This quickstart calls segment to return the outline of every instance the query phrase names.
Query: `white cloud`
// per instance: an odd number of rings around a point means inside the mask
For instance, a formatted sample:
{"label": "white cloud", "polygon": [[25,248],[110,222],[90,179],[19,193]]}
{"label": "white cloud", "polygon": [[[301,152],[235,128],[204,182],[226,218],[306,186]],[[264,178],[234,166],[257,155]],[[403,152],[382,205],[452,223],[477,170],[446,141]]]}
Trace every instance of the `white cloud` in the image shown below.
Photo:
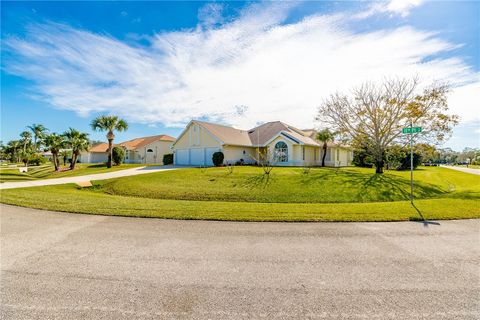
{"label": "white cloud", "polygon": [[460,116],[462,122],[467,123],[476,122],[480,122],[480,111],[479,107],[480,97],[480,79],[477,74],[477,82],[470,83],[453,89],[449,97],[448,102],[450,107],[450,111],[452,114],[456,114]]}
{"label": "white cloud", "polygon": [[375,14],[387,13],[391,16],[400,15],[398,16],[404,17],[408,16],[413,8],[420,6],[424,1],[422,0],[391,0],[389,1],[385,1],[375,2],[366,10],[359,13],[354,16],[357,18],[366,18]]}
{"label": "white cloud", "polygon": [[392,0],[387,3],[385,7],[385,11],[401,15],[403,17],[407,16],[410,12],[411,9],[420,5],[423,3],[423,0]]}
{"label": "white cloud", "polygon": [[111,110],[133,122],[148,123],[162,123],[168,126],[181,126],[193,118],[221,121],[244,128],[250,127],[261,121],[282,120],[301,127],[312,127],[316,109],[322,99],[337,90],[345,90],[365,80],[375,80],[387,76],[412,76],[418,74],[426,82],[434,80],[446,80],[457,86],[451,100],[452,108],[460,113],[472,107],[465,107],[465,102],[478,86],[478,77],[461,58],[437,58],[429,61],[430,56],[453,50],[458,45],[442,40],[438,35],[408,27],[357,33],[348,29],[349,15],[312,15],[297,23],[282,24],[292,3],[254,4],[242,12],[238,19],[216,27],[208,27],[208,22],[195,29],[156,34],[148,46],[128,45],[107,35],[93,33],[57,23],[38,24],[29,26],[27,39],[7,38],[3,44],[17,56],[5,65],[8,71],[36,81],[36,93],[56,107],[87,115],[93,112],[107,112]]}

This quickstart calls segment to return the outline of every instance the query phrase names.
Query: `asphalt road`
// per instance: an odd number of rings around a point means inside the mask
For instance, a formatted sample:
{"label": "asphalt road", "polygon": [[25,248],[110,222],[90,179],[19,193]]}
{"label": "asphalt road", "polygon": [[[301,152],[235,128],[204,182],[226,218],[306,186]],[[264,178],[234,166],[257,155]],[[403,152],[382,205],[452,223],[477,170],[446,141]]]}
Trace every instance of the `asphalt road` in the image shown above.
{"label": "asphalt road", "polygon": [[439,225],[412,222],[392,223],[249,223],[167,220],[94,216],[40,211],[1,205],[1,319],[321,319],[480,319],[479,256],[479,242],[480,220],[441,221]]}

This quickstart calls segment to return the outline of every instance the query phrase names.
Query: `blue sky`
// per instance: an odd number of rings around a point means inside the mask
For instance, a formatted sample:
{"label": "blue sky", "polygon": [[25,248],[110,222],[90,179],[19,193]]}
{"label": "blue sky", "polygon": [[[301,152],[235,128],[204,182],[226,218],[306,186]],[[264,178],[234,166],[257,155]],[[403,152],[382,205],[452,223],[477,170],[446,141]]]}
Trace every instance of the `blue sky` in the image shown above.
{"label": "blue sky", "polygon": [[425,85],[434,80],[448,80],[454,87],[449,100],[452,112],[460,115],[462,119],[453,136],[445,145],[458,149],[468,146],[480,147],[480,113],[476,105],[480,99],[480,56],[479,29],[480,2],[424,2],[420,0],[387,2],[237,2],[1,2],[2,71],[1,78],[1,137],[3,141],[17,138],[18,133],[31,123],[42,123],[52,131],[61,132],[71,126],[90,133],[93,139],[104,140],[103,134],[91,132],[89,123],[93,117],[111,110],[128,120],[131,129],[117,135],[119,140],[164,133],[177,136],[184,124],[193,118],[217,121],[246,129],[263,121],[281,120],[302,128],[313,127],[315,112],[322,99],[337,90],[346,90],[366,80],[376,80],[386,76],[420,76]]}

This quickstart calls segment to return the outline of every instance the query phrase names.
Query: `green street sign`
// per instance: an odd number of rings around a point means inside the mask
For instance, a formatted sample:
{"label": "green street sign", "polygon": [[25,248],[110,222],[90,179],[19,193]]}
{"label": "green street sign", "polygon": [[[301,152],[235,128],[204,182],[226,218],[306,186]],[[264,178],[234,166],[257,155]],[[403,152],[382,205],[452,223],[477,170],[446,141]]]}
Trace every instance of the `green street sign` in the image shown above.
{"label": "green street sign", "polygon": [[403,134],[407,134],[418,133],[422,131],[422,127],[406,127],[408,128],[403,128],[402,131]]}

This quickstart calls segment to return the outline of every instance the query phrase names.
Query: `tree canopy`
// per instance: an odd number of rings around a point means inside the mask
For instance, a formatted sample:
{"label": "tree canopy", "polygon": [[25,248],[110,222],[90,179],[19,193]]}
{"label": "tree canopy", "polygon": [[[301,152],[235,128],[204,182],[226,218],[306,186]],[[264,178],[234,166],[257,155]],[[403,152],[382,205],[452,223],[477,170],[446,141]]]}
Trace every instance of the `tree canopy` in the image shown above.
{"label": "tree canopy", "polygon": [[368,140],[374,160],[377,174],[383,172],[385,153],[387,147],[393,144],[404,144],[408,142],[409,136],[402,134],[402,128],[413,126],[419,126],[423,128],[422,132],[414,135],[416,141],[430,141],[441,142],[450,136],[453,126],[458,123],[458,116],[448,114],[447,94],[449,90],[448,84],[434,83],[424,89],[420,89],[418,79],[395,79],[385,79],[382,83],[375,83],[367,82],[347,93],[334,93],[323,102],[319,108],[317,118],[320,122],[328,125],[344,137],[354,143],[359,140]]}

